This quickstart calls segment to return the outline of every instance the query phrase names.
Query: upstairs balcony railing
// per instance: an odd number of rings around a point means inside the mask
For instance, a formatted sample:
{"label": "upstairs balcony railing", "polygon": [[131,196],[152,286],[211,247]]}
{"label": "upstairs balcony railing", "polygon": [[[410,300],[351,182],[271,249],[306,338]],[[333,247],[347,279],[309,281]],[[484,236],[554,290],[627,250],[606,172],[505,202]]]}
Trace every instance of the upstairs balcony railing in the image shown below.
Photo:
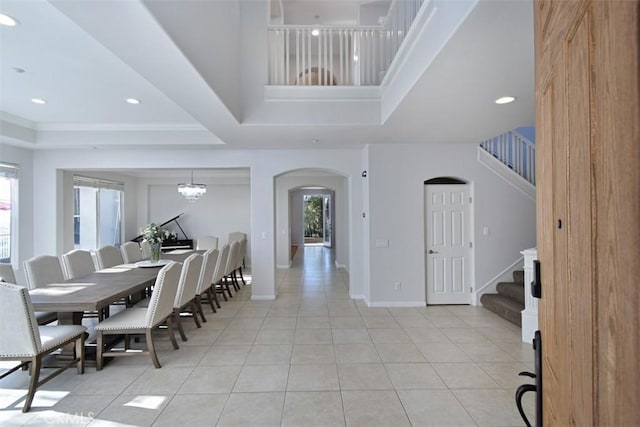
{"label": "upstairs balcony railing", "polygon": [[268,29],[269,63],[269,85],[333,86],[337,85],[364,86],[380,85],[386,73],[400,49],[412,23],[426,1],[422,0],[394,0],[390,6],[389,11],[378,26],[310,26],[272,25]]}

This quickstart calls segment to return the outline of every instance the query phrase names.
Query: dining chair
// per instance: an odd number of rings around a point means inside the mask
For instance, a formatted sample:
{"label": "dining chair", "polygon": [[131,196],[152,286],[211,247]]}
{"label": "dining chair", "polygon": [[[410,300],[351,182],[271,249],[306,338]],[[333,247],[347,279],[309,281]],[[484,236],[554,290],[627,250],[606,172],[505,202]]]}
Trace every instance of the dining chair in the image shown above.
{"label": "dining chair", "polygon": [[[128,308],[98,323],[95,327],[97,335],[97,353],[96,368],[100,371],[104,365],[104,358],[137,355],[149,355],[157,369],[161,367],[153,340],[153,331],[161,325],[166,323],[168,334],[174,349],[178,349],[179,347],[174,335],[172,316],[173,316],[173,305],[181,272],[181,264],[174,262],[169,262],[166,266],[162,267],[157,275],[148,307],[134,307]],[[125,343],[124,350],[114,350],[110,348],[105,348],[105,335],[125,335]],[[147,351],[129,351],[130,335],[139,335],[143,333],[146,337]]]}
{"label": "dining chair", "polygon": [[75,249],[62,255],[62,262],[64,269],[65,277],[68,279],[83,277],[95,272],[95,266],[91,252],[79,249]]}
{"label": "dining chair", "polygon": [[196,250],[218,249],[218,237],[212,236],[201,236],[196,239]]}
{"label": "dining chair", "polygon": [[109,245],[101,247],[93,252],[94,260],[96,266],[96,270],[101,270],[118,265],[123,264],[124,262],[120,250],[114,246]]}
{"label": "dining chair", "polygon": [[151,245],[148,241],[144,240],[143,239],[140,243],[140,248],[142,253],[142,257],[143,259],[147,259],[151,258],[152,253],[152,249]]}
{"label": "dining chair", "polygon": [[235,262],[235,270],[239,275],[243,285],[247,284],[243,276],[242,270],[244,266],[244,262],[247,246],[247,240],[248,239],[244,238],[240,240],[240,245],[237,256]]}
{"label": "dining chair", "polygon": [[58,257],[49,255],[40,255],[24,261],[25,275],[29,289],[33,289],[45,286],[49,284],[63,282],[65,279],[64,274],[60,260]]}
{"label": "dining chair", "polygon": [[[17,361],[22,362],[1,375],[0,379],[24,367],[30,366],[30,372],[31,376],[26,400],[23,407],[22,412],[28,412],[31,407],[37,388],[46,383],[72,365],[76,365],[78,374],[82,374],[84,370],[84,345],[85,327],[78,325],[39,326],[36,320],[28,291],[25,287],[3,282],[0,286],[0,360]],[[41,380],[40,373],[42,366],[42,361],[45,356],[65,346],[75,342],[75,357]]]}
{"label": "dining chair", "polygon": [[214,272],[214,277],[212,282],[216,293],[221,293],[225,301],[228,301],[227,294],[228,292],[229,297],[233,297],[227,282],[223,280],[225,275],[225,271],[229,255],[230,246],[227,244],[225,244],[220,251]]}
{"label": "dining chair", "polygon": [[[17,284],[17,282],[12,265],[9,263],[0,263],[0,282],[4,282],[13,284]],[[38,325],[43,325],[57,321],[57,312],[41,311],[36,311],[35,314]]]}
{"label": "dining chair", "polygon": [[181,322],[181,314],[183,310],[189,307],[193,316],[192,316],[197,327],[201,327],[197,314],[197,309],[195,301],[203,262],[203,256],[199,254],[193,254],[186,258],[183,264],[173,307],[174,320],[183,342],[188,340]]}
{"label": "dining chair", "polygon": [[217,296],[212,290],[213,288],[213,275],[217,262],[219,251],[218,249],[208,249],[203,255],[203,261],[200,276],[198,282],[198,288],[196,294],[196,305],[203,322],[207,321],[204,315],[202,307],[202,298],[206,293],[206,297],[214,313],[217,312],[214,301]]}
{"label": "dining chair", "polygon": [[242,232],[236,232],[238,231],[234,232],[230,232],[228,235],[228,239],[227,243],[230,245],[232,242],[242,240],[242,239],[247,237],[246,233]]}
{"label": "dining chair", "polygon": [[[91,252],[86,250],[76,249],[66,253],[61,256],[65,279],[73,279],[87,276],[95,271],[95,264]],[[97,317],[101,320],[104,318],[109,317],[109,308],[108,306],[98,311],[84,312],[84,317]]]}
{"label": "dining chair", "polygon": [[236,240],[230,244],[229,255],[228,257],[224,276],[226,281],[230,282],[236,291],[240,290],[235,273],[236,269],[236,261],[238,257],[239,253],[240,245],[240,241]]}
{"label": "dining chair", "polygon": [[143,259],[142,251],[139,244],[135,242],[126,242],[120,246],[121,253],[122,257],[124,263],[134,263],[139,261]]}

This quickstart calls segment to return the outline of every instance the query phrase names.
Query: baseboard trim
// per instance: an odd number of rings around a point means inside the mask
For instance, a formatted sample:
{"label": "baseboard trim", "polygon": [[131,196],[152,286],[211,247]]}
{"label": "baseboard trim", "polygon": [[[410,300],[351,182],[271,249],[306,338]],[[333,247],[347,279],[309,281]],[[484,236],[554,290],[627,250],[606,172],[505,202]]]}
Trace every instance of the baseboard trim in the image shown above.
{"label": "baseboard trim", "polygon": [[359,294],[357,295],[350,294],[350,298],[354,300],[365,300],[364,295]]}
{"label": "baseboard trim", "polygon": [[406,301],[381,301],[377,302],[367,302],[368,307],[375,308],[401,308],[422,307],[426,307],[426,302]]}
{"label": "baseboard trim", "polygon": [[252,295],[250,299],[250,300],[257,301],[267,301],[274,300],[276,299],[275,295]]}
{"label": "baseboard trim", "polygon": [[276,268],[281,269],[289,269],[291,265],[292,264],[284,265],[278,264],[277,263]]}
{"label": "baseboard trim", "polygon": [[335,267],[339,269],[343,269],[348,272],[347,266],[344,264],[340,264],[337,262],[335,262]]}

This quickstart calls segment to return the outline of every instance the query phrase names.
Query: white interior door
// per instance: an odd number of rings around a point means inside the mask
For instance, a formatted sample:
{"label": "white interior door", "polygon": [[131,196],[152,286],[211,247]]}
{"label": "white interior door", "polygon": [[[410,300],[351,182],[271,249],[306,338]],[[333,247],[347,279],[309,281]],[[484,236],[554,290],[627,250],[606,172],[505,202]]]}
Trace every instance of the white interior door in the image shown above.
{"label": "white interior door", "polygon": [[427,298],[427,304],[470,304],[471,272],[470,266],[471,256],[470,203],[469,186],[461,184],[451,185],[425,185],[425,255]]}

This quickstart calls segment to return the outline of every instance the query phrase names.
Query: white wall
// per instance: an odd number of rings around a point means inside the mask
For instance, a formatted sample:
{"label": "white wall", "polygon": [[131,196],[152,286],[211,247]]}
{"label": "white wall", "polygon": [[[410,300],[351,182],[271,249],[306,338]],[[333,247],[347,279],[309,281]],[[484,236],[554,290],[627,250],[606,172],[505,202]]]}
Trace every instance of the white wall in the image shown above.
{"label": "white wall", "polygon": [[[350,198],[347,223],[359,222],[362,198],[360,179],[361,150],[355,149],[329,150],[219,150],[210,149],[196,150],[158,150],[41,150],[33,153],[33,191],[34,195],[33,212],[39,219],[32,221],[34,234],[37,238],[39,253],[63,254],[64,204],[63,179],[59,171],[79,169],[100,171],[108,168],[121,170],[153,168],[182,169],[217,168],[250,168],[250,235],[252,278],[252,299],[270,299],[275,297],[275,177],[293,170],[308,168],[328,170],[345,177]],[[361,295],[366,284],[362,282],[362,229],[358,227],[348,227],[348,241],[356,243],[348,246],[348,262],[350,273],[350,290],[353,295]],[[140,201],[137,224],[144,224],[146,216],[141,217]],[[138,198],[145,197],[138,191]]]}
{"label": "white wall", "polygon": [[12,208],[17,208],[18,212],[18,239],[13,241],[17,246],[17,251],[12,252],[18,256],[12,260],[13,267],[16,271],[16,278],[19,283],[25,285],[24,276],[22,267],[23,261],[30,258],[34,252],[33,242],[34,244],[33,223],[34,219],[33,200],[33,158],[32,151],[4,144],[0,144],[0,161],[19,165],[18,176],[18,204]]}
{"label": "white wall", "polygon": [[[474,235],[475,279],[474,289],[480,288],[494,276],[519,258],[521,250],[535,245],[535,203],[496,176],[476,160],[477,146],[461,144],[448,144],[445,149],[442,145],[373,145],[369,147],[369,157],[368,184],[370,189],[369,212],[370,239],[368,246],[370,253],[370,302],[375,305],[413,305],[425,302],[424,221],[424,181],[435,177],[450,176],[459,178],[471,183],[474,200],[473,204],[475,231]],[[377,239],[389,239],[389,248],[375,248],[370,244]],[[483,227],[489,227],[491,233],[487,236],[481,235]],[[403,284],[397,292],[392,285],[397,280]]]}
{"label": "white wall", "polygon": [[[138,203],[139,228],[143,227],[152,222],[161,223],[183,212],[178,221],[187,236],[195,241],[200,236],[210,235],[218,237],[219,249],[227,242],[228,234],[233,231],[240,231],[246,233],[249,241],[246,260],[246,265],[251,265],[250,200],[250,187],[248,173],[246,178],[224,179],[194,179],[199,183],[207,184],[207,192],[202,198],[195,202],[188,202],[178,193],[175,180],[169,181],[165,179],[140,179],[138,185],[140,197]],[[177,232],[180,239],[184,237],[174,222],[165,226],[169,229]]]}

